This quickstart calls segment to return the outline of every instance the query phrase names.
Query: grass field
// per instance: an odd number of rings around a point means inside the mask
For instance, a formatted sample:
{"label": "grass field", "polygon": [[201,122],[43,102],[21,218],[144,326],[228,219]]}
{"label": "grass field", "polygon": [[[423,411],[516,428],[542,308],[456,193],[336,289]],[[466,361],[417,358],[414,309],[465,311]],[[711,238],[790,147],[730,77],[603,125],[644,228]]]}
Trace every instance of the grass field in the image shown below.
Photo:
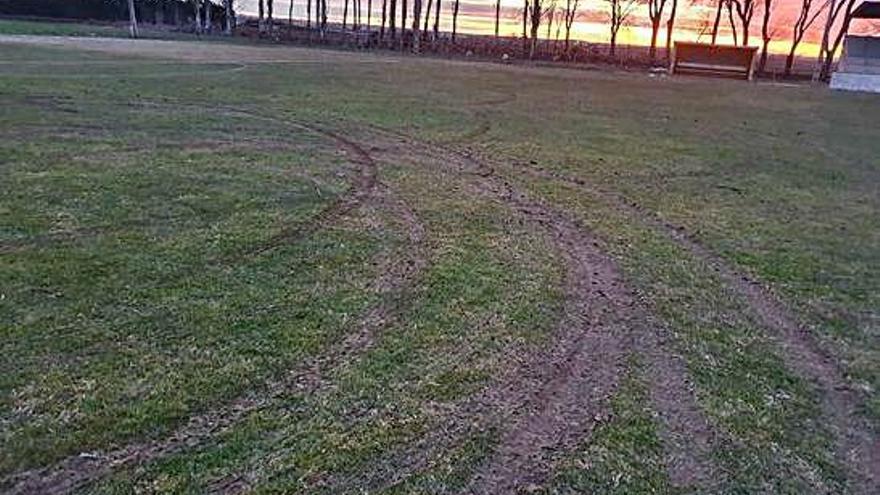
{"label": "grass field", "polygon": [[880,98],[811,87],[466,63],[383,55],[222,43],[0,36],[0,280],[0,492],[15,493],[876,493],[880,487],[880,175]]}

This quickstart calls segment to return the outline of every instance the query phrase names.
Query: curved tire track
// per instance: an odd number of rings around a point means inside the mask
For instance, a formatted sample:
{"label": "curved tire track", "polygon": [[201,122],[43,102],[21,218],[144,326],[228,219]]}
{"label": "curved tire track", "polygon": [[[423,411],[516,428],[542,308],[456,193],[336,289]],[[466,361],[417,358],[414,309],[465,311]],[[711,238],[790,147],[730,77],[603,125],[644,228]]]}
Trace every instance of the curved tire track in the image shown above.
{"label": "curved tire track", "polygon": [[[511,493],[519,489],[542,483],[551,470],[554,456],[548,451],[571,448],[590,434],[591,430],[607,416],[607,400],[615,391],[624,368],[625,357],[643,347],[655,386],[656,406],[665,423],[661,425],[671,453],[670,476],[675,484],[711,486],[715,470],[709,458],[714,433],[698,406],[682,360],[672,354],[665,342],[665,333],[622,280],[619,270],[588,231],[562,213],[528,197],[498,175],[482,160],[444,147],[418,142],[408,136],[383,131],[403,141],[404,145],[425,154],[436,154],[439,162],[454,165],[463,172],[473,174],[478,192],[501,201],[550,236],[565,260],[565,307],[549,350],[528,356],[506,376],[463,406],[464,416],[500,415],[495,424],[511,423],[493,457],[480,471],[468,489],[473,493]],[[396,484],[429,463],[429,455],[423,453],[404,460],[390,482]],[[442,431],[446,438],[458,436],[473,422],[456,417]],[[431,439],[420,443],[430,451],[448,442]]]}
{"label": "curved tire track", "polygon": [[811,333],[775,294],[688,235],[685,230],[661,219],[638,205],[614,193],[603,190],[582,179],[548,171],[544,169],[524,168],[527,173],[543,178],[562,181],[583,189],[589,193],[604,200],[619,210],[640,220],[657,231],[664,234],[695,257],[708,265],[743,299],[762,322],[770,337],[778,343],[785,366],[816,386],[820,397],[822,414],[834,439],[839,464],[850,473],[850,488],[856,493],[880,493],[880,437],[860,411],[863,407],[864,399],[848,382],[837,361],[824,351]]}
{"label": "curved tire track", "polygon": [[259,391],[240,397],[223,407],[190,418],[188,422],[163,439],[132,444],[101,454],[85,453],[69,457],[51,466],[29,470],[9,476],[0,483],[0,490],[10,495],[39,493],[44,494],[70,493],[88,485],[118,469],[136,464],[140,464],[196,446],[211,437],[228,429],[252,413],[293,391],[302,394],[309,394],[327,385],[326,375],[332,370],[340,367],[370,347],[376,335],[394,318],[407,287],[413,283],[427,263],[424,228],[410,209],[376,180],[376,166],[369,154],[355,143],[332,132],[297,123],[301,127],[316,131],[343,145],[345,149],[362,168],[362,178],[353,195],[333,205],[317,220],[297,229],[283,238],[286,242],[297,240],[356,207],[363,200],[370,199],[384,205],[405,225],[408,240],[407,259],[384,263],[388,267],[378,285],[383,293],[380,303],[369,310],[360,320],[355,331],[325,353],[308,360],[282,379],[270,383]]}

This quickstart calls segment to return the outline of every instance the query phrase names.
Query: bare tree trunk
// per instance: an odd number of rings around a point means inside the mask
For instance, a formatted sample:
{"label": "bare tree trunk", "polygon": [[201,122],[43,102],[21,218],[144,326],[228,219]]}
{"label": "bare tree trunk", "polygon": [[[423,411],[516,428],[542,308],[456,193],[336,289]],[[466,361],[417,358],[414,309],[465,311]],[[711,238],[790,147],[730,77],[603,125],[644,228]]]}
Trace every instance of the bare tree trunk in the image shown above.
{"label": "bare tree trunk", "polygon": [[[313,18],[313,25],[315,30],[320,31],[320,10],[321,0],[309,0],[312,2],[313,8],[312,14]],[[311,35],[310,38],[311,40]]]}
{"label": "bare tree trunk", "polygon": [[200,0],[193,0],[194,6],[194,10],[195,20],[194,18],[195,26],[195,30],[197,34],[201,34],[202,30],[201,11],[201,4]]}
{"label": "bare tree trunk", "polygon": [[500,18],[500,0],[496,0],[495,7],[495,16],[494,33],[495,39],[499,38]]}
{"label": "bare tree trunk", "polygon": [[659,32],[660,23],[660,19],[659,17],[651,21],[651,27],[652,31],[649,52],[649,57],[652,63],[656,61],[656,56],[657,40]]}
{"label": "bare tree trunk", "polygon": [[396,36],[396,20],[397,0],[390,0],[389,19],[389,26],[390,36],[391,40],[395,40]]}
{"label": "bare tree trunk", "polygon": [[[829,11],[819,57],[817,61],[817,68],[814,74],[814,80],[825,81],[829,81],[831,74],[831,68],[836,54],[851,24],[856,0],[838,0],[841,2],[836,4],[832,1]],[[833,28],[841,12],[843,13],[843,17],[836,35],[832,35]]]}
{"label": "bare tree trunk", "polygon": [[637,0],[608,0],[608,4],[611,10],[610,15],[610,47],[609,54],[612,59],[616,54],[617,36],[620,29],[627,21],[632,12],[632,8],[636,4]]}
{"label": "bare tree trunk", "polygon": [[542,13],[542,0],[532,0],[531,19],[531,40],[529,54],[529,58],[533,59],[537,50],[538,36]]}
{"label": "bare tree trunk", "polygon": [[712,31],[711,44],[713,45],[717,44],[718,31],[719,31],[721,16],[725,0],[718,0],[717,5],[716,13]]}
{"label": "bare tree trunk", "polygon": [[343,0],[344,2],[343,15],[342,25],[342,29],[345,30],[347,23],[348,12],[349,0]]}
{"label": "bare tree trunk", "polygon": [[428,0],[427,5],[426,11],[424,19],[424,26],[422,32],[422,37],[426,39],[429,32],[429,25],[431,17],[433,4],[433,0]]}
{"label": "bare tree trunk", "polygon": [[288,30],[292,29],[293,23],[292,15],[293,13],[293,4],[294,6],[293,0],[289,0],[288,13]]}
{"label": "bare tree trunk", "polygon": [[616,53],[616,43],[617,33],[616,29],[611,31],[610,41],[610,45],[609,54],[612,59],[615,57]]}
{"label": "bare tree trunk", "polygon": [[274,31],[274,21],[273,14],[274,4],[274,0],[266,0],[267,8],[267,15],[268,31],[271,36]]}
{"label": "bare tree trunk", "polygon": [[836,11],[838,3],[836,2],[843,0],[828,0],[830,7],[828,15],[826,17],[826,22],[824,27],[818,55],[812,78],[814,82],[818,80],[820,71],[823,64],[825,55],[829,42],[829,37],[834,21],[834,15]]}
{"label": "bare tree trunk", "polygon": [[441,0],[436,0],[435,11],[435,15],[433,29],[433,39],[436,43],[439,39],[439,30],[441,7]]}
{"label": "bare tree trunk", "polygon": [[205,32],[211,34],[213,25],[212,22],[212,4],[210,0],[206,0],[204,6],[205,4],[205,17],[204,15]]}
{"label": "bare tree trunk", "polygon": [[770,26],[770,22],[772,10],[772,0],[764,0],[764,11],[762,21],[762,46],[759,64],[759,72],[765,72],[768,58],[768,50],[771,39]]}
{"label": "bare tree trunk", "polygon": [[674,27],[676,18],[678,0],[672,0],[671,8],[668,20],[667,21],[666,46],[666,54],[668,60],[671,56]]}
{"label": "bare tree trunk", "polygon": [[[264,11],[264,0],[258,0],[258,31],[260,36],[262,36],[265,30]],[[197,2],[199,0],[194,0]]]}
{"label": "bare tree trunk", "polygon": [[457,28],[457,19],[459,11],[460,5],[460,0],[454,0],[453,7],[452,31],[451,38],[452,43],[454,44],[456,40]]}
{"label": "bare tree trunk", "polygon": [[742,45],[748,47],[750,35],[750,26],[754,13],[757,0],[729,0],[730,3],[736,7],[737,16],[739,17],[742,28]]}
{"label": "bare tree trunk", "polygon": [[737,30],[733,12],[733,5],[732,0],[727,0],[726,4],[727,4],[728,17],[731,28],[732,35],[733,39],[733,45],[738,45],[738,41]]}
{"label": "bare tree trunk", "polygon": [[306,12],[307,16],[306,23],[307,30],[311,28],[311,23],[312,7],[311,9],[312,4],[312,0],[307,0],[307,7]]}
{"label": "bare tree trunk", "polygon": [[784,75],[787,77],[791,75],[793,67],[796,51],[805,34],[827,5],[820,7],[817,12],[811,13],[813,0],[802,0],[801,9],[798,18],[794,24],[791,48],[788,56],[786,62]]}
{"label": "bare tree trunk", "polygon": [[413,53],[418,54],[421,48],[420,41],[421,35],[419,30],[422,20],[421,16],[422,0],[413,0],[412,41],[412,47]]}
{"label": "bare tree trunk", "polygon": [[567,55],[569,54],[570,46],[570,35],[573,24],[576,18],[579,0],[566,0],[566,6],[564,14],[565,32],[565,38],[564,49]]}
{"label": "bare tree trunk", "polygon": [[523,42],[522,40],[523,48],[523,55],[527,51],[528,45],[528,38],[527,25],[529,9],[530,5],[529,0],[524,0],[524,6],[522,14],[522,34]]}
{"label": "bare tree trunk", "polygon": [[649,51],[649,56],[652,63],[656,61],[656,54],[657,40],[659,32],[660,24],[665,6],[666,0],[648,0],[648,12],[651,25],[651,39]]}
{"label": "bare tree trunk", "polygon": [[[371,20],[372,4],[372,0],[367,0],[367,31],[369,37],[370,32],[371,32]],[[369,43],[369,38],[368,36],[368,41]]]}
{"label": "bare tree trunk", "polygon": [[138,27],[136,11],[134,0],[128,0],[129,19],[130,37],[134,38],[138,38],[139,35],[138,31]]}
{"label": "bare tree trunk", "polygon": [[387,4],[388,0],[382,0],[381,19],[380,32],[379,36],[380,40],[384,40],[385,32],[386,21],[387,9]]}
{"label": "bare tree trunk", "polygon": [[[233,0],[224,0],[225,8],[225,34],[230,37],[233,33],[234,18],[233,5]],[[292,0],[291,1],[292,6]]]}
{"label": "bare tree trunk", "polygon": [[405,45],[407,36],[407,19],[408,9],[407,0],[401,0],[401,26],[400,48],[403,49]]}

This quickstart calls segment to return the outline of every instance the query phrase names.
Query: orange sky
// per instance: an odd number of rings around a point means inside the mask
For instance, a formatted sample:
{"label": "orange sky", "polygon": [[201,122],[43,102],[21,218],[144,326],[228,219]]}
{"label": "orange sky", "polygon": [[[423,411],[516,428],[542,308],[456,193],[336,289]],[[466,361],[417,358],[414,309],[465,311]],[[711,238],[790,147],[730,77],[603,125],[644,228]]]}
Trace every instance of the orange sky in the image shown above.
{"label": "orange sky", "polygon": [[[714,0],[679,0],[677,23],[674,40],[708,40],[715,10]],[[580,0],[579,17],[572,29],[572,38],[595,42],[608,42],[607,5],[606,0]],[[490,34],[494,31],[494,0],[461,0],[458,24],[459,33]],[[771,43],[771,51],[787,54],[793,26],[800,10],[801,0],[774,0],[771,23],[775,41]],[[619,43],[644,45],[650,43],[650,28],[648,22],[647,7],[644,3],[636,6],[626,27],[622,28],[619,38]],[[521,35],[521,11],[524,0],[502,0],[501,35]],[[814,24],[798,52],[803,55],[812,55],[816,53],[824,20],[821,16]],[[759,45],[763,0],[757,0],[759,5],[750,28],[750,44]],[[863,34],[880,34],[880,21],[859,21],[851,31]],[[451,30],[451,0],[443,0],[441,16],[441,30]],[[329,15],[332,20],[341,21],[344,0],[329,0]],[[237,0],[237,11],[247,14],[256,14],[257,0]],[[275,0],[275,18],[287,19],[289,0]],[[306,0],[294,0],[294,19],[304,18]],[[721,43],[732,42],[725,11],[722,21]],[[378,25],[382,0],[373,0],[373,23]],[[814,10],[825,4],[825,0],[814,0]],[[546,27],[541,29],[540,37],[546,36]],[[564,6],[566,0],[556,0],[558,5]],[[367,0],[362,0],[363,10],[367,9]],[[551,37],[555,37],[556,28],[552,28]],[[554,0],[543,0],[546,6]],[[665,29],[659,39],[665,39]]]}

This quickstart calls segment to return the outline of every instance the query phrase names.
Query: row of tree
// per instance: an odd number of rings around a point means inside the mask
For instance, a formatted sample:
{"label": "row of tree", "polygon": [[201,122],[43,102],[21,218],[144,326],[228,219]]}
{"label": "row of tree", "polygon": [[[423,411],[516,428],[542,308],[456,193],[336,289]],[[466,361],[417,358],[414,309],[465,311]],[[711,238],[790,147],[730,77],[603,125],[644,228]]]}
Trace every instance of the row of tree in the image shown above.
{"label": "row of tree", "polygon": [[[362,0],[344,0],[341,28],[378,36],[380,40],[399,42],[401,47],[409,46],[418,54],[423,43],[440,41],[439,31],[441,0],[427,0],[426,9],[422,10],[424,0],[412,0],[412,6],[407,5],[408,0],[382,0],[378,32],[374,32],[372,21],[373,0],[366,0],[366,13],[363,9]],[[820,51],[813,78],[825,80],[829,78],[834,58],[850,25],[858,0],[801,0],[799,14],[792,28],[790,49],[785,66],[785,75],[791,75],[798,47],[811,27],[825,14],[825,22]],[[778,0],[689,0],[692,4],[709,1],[714,5],[714,19],[709,29],[711,44],[717,44],[723,21],[728,25],[734,44],[745,46],[750,43],[753,20],[757,12],[761,12],[761,48],[758,70],[765,71],[768,59],[769,45],[775,34],[771,27],[771,19]],[[521,12],[523,52],[532,59],[536,53],[542,25],[546,26],[545,39],[550,39],[554,22],[556,26],[556,42],[560,37],[560,31],[564,31],[564,38],[559,49],[564,57],[571,49],[571,32],[575,21],[580,15],[581,0],[565,0],[561,6],[558,0],[525,0]],[[658,39],[664,20],[666,31],[665,47],[667,56],[671,51],[679,0],[603,0],[607,8],[609,32],[609,55],[614,58],[620,29],[627,25],[639,8],[646,8],[651,30],[649,56],[652,62],[657,62]],[[323,38],[328,28],[328,0],[304,0],[306,9],[305,28],[316,28]],[[274,0],[258,0],[258,24],[260,33],[270,35],[275,27]],[[202,8],[202,3],[210,5],[212,0],[189,0],[194,3],[196,32],[202,32],[211,27],[210,8]],[[234,28],[234,0],[221,0],[226,13],[225,32],[231,35]],[[450,0],[452,26],[450,37],[452,44],[456,42],[460,0]],[[494,0],[494,36],[500,39],[501,0]],[[134,0],[129,0],[132,36],[138,35]],[[293,0],[288,4],[288,23],[293,24]],[[407,30],[408,16],[411,12],[411,28]]]}

